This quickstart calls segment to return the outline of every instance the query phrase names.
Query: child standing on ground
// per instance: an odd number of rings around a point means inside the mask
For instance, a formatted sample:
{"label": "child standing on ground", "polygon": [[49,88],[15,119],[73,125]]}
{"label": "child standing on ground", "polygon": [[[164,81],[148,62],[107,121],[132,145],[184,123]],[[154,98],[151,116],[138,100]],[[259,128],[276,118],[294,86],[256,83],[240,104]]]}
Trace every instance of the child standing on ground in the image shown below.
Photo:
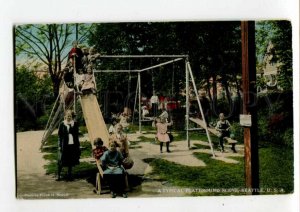
{"label": "child standing on ground", "polygon": [[221,147],[221,151],[224,152],[224,146],[223,141],[224,137],[229,137],[230,135],[230,131],[229,131],[231,126],[228,120],[225,119],[224,113],[220,113],[219,116],[219,121],[217,122],[216,129],[219,133],[218,138],[219,136],[219,143]]}
{"label": "child standing on ground", "polygon": [[167,132],[168,130],[168,126],[170,126],[172,125],[172,121],[169,123],[166,122],[166,119],[157,118],[156,121],[157,134],[157,138],[160,143],[160,151],[162,154],[163,150],[162,152],[163,143],[166,143],[167,152],[170,153],[171,151],[169,150],[170,138]]}

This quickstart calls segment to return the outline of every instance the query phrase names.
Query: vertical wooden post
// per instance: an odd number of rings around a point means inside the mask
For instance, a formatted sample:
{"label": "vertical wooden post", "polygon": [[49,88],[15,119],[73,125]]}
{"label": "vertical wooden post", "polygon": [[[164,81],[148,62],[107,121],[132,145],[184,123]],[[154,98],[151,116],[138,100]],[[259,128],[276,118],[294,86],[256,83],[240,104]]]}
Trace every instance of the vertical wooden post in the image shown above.
{"label": "vertical wooden post", "polygon": [[75,35],[76,37],[75,38],[77,42],[78,40],[78,23],[76,23],[75,26]]}
{"label": "vertical wooden post", "polygon": [[244,127],[244,135],[245,157],[245,178],[246,188],[249,189],[250,193],[255,194],[259,194],[259,173],[258,152],[257,129],[257,122],[256,99],[256,71],[255,48],[255,21],[242,21],[241,24],[242,48],[242,77],[243,99],[243,114],[251,115],[251,123],[252,123],[250,127]]}

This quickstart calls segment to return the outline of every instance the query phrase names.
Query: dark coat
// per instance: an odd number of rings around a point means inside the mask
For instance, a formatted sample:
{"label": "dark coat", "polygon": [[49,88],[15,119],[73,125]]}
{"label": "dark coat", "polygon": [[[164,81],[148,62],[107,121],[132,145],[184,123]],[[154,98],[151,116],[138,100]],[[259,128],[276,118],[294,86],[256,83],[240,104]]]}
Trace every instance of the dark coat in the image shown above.
{"label": "dark coat", "polygon": [[77,74],[80,68],[81,69],[83,68],[82,59],[84,55],[83,54],[83,53],[80,48],[72,48],[69,53],[68,56],[69,61],[71,58],[72,62],[72,65],[74,65],[73,58],[75,54],[76,59],[74,60],[76,60],[75,65]]}
{"label": "dark coat", "polygon": [[[70,126],[69,131],[68,130],[67,126],[62,121],[61,123],[58,132],[59,138],[59,140],[58,144],[61,150],[59,153],[60,153],[58,162],[63,166],[72,166],[77,165],[79,164],[80,152],[79,135],[78,137],[79,129],[77,122],[74,122],[74,126]],[[73,135],[73,140],[74,144],[68,144],[69,140],[69,134]]]}

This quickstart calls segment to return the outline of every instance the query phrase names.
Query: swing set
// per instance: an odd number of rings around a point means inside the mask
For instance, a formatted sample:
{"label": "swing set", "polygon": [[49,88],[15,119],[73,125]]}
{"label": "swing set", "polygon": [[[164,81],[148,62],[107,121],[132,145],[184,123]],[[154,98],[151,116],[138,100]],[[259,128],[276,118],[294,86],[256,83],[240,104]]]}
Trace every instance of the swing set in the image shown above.
{"label": "swing set", "polygon": [[[134,59],[155,58],[159,58],[172,59],[165,62],[160,63],[152,66],[140,69],[130,69],[130,64],[128,70],[94,70],[94,73],[116,73],[114,74],[123,73],[128,73],[131,80],[131,74],[133,73],[137,74],[138,79],[137,80],[136,92],[135,99],[134,112],[136,109],[136,102],[138,102],[138,110],[139,118],[138,116],[139,129],[138,133],[141,133],[142,118],[141,111],[141,104],[142,100],[141,91],[141,74],[146,71],[156,69],[160,67],[165,66],[169,64],[173,64],[172,81],[171,95],[174,96],[174,84],[173,86],[174,78],[174,63],[184,60],[185,65],[186,93],[185,92],[186,98],[186,113],[185,117],[186,131],[186,138],[188,142],[188,148],[190,148],[190,143],[189,132],[192,131],[189,127],[189,122],[192,121],[189,116],[190,112],[189,107],[190,109],[190,97],[189,92],[190,82],[191,80],[192,84],[200,111],[202,117],[204,117],[203,109],[200,102],[200,98],[197,91],[198,90],[196,86],[192,70],[188,59],[188,55],[101,55],[100,58],[113,58]],[[205,129],[211,150],[212,156],[215,157],[215,154],[213,148],[212,142],[210,136],[208,126],[208,122],[207,124],[204,118],[201,123],[201,127]]]}
{"label": "swing set", "polygon": [[[185,67],[185,80],[186,86],[185,90],[186,102],[185,106],[186,106],[185,124],[186,128],[186,138],[188,145],[188,149],[191,146],[190,141],[189,132],[194,130],[189,128],[189,122],[192,121],[190,117],[190,94],[189,96],[190,81],[192,84],[194,93],[195,93],[201,116],[204,117],[204,115],[194,78],[192,70],[188,59],[188,55],[102,55],[98,58],[102,58],[129,59],[160,58],[170,59],[170,60],[148,67],[140,69],[114,70],[94,70],[94,76],[98,73],[112,73],[116,74],[121,73],[129,73],[130,78],[132,73],[137,74],[137,81],[134,111],[136,108],[136,102],[138,102],[138,113],[139,133],[141,133],[142,122],[141,105],[142,100],[141,91],[141,74],[149,70],[153,70],[166,65],[176,63],[180,61],[184,61]],[[61,111],[65,108],[64,98],[60,98],[58,97],[53,108],[44,133],[42,141],[42,146],[43,146],[48,137],[49,137],[62,119]],[[89,117],[87,121],[91,121],[91,119],[96,118],[95,115],[87,113],[92,110],[90,108],[99,110],[99,115],[98,119],[102,119],[100,121],[104,123],[101,111],[98,104],[96,108],[97,101],[95,96],[95,100],[90,99],[91,97],[90,95],[88,98],[84,96],[82,97],[78,96],[82,104],[83,110],[86,114],[85,115]],[[215,155],[208,127],[208,123],[203,119],[200,126],[205,129],[213,158]],[[74,93],[74,99],[69,107],[73,105],[76,110],[75,105],[77,98]],[[95,128],[94,132],[89,132],[89,134],[95,134],[97,130]],[[172,75],[172,79],[174,82],[174,69]],[[172,84],[172,96],[174,91],[174,87]],[[96,119],[91,122],[97,122]],[[94,127],[94,124],[90,124],[90,125]],[[93,107],[90,107],[92,103]]]}

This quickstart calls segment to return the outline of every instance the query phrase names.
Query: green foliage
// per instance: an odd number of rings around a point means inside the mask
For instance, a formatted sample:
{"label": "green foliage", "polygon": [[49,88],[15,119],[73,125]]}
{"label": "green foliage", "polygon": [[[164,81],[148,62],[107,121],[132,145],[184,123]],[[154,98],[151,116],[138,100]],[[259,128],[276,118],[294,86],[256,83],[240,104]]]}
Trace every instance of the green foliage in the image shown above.
{"label": "green foliage", "polygon": [[49,113],[47,113],[37,118],[36,122],[37,126],[43,127],[46,126],[49,119]]}
{"label": "green foliage", "polygon": [[83,43],[87,39],[87,35],[92,27],[92,24],[27,24],[25,25],[21,25],[15,26],[15,48],[17,63],[26,64],[32,61],[35,69],[43,69],[46,67],[51,80],[53,85],[53,91],[55,95],[57,95],[59,86],[62,76],[62,66],[66,63],[67,57],[68,52],[72,47],[71,43],[76,37],[71,35],[76,33],[76,27],[78,27],[78,37],[79,41]]}
{"label": "green foliage", "polygon": [[274,50],[267,54],[271,54],[272,58],[271,62],[278,63],[279,65],[279,74],[277,79],[279,84],[282,89],[286,91],[288,90],[292,90],[292,81],[293,83],[292,77],[293,73],[292,66],[292,27],[290,21],[263,21],[261,22],[257,22],[256,29],[257,27],[256,34],[256,41],[257,57],[260,63],[264,63],[263,59],[267,53],[267,47],[271,42],[274,46]]}
{"label": "green foliage", "polygon": [[84,142],[80,142],[80,146],[81,152],[80,158],[87,158],[92,157],[92,146],[90,142],[91,141],[86,141]]}
{"label": "green foliage", "polygon": [[293,128],[289,128],[285,130],[283,135],[282,137],[283,141],[283,144],[290,148],[293,148],[294,145],[294,141],[293,136],[294,138],[293,134],[294,136],[293,132]]}
{"label": "green foliage", "polygon": [[258,135],[260,140],[279,144],[284,145],[291,147],[293,146],[293,107],[292,102],[293,96],[291,92],[284,92],[282,93],[271,93],[264,95],[259,96],[258,101]]}
{"label": "green foliage", "polygon": [[81,126],[80,125],[79,130],[81,134],[85,134],[88,133],[87,127],[85,126]]}
{"label": "green foliage", "polygon": [[241,127],[239,123],[235,122],[233,122],[232,124],[231,122],[231,127],[230,131],[231,133],[230,137],[231,137],[235,140],[236,140],[241,143],[243,143],[244,140],[243,127]]}
{"label": "green foliage", "polygon": [[[240,71],[240,33],[239,22],[172,22],[148,23],[108,23],[96,25],[92,34],[90,35],[89,44],[95,46],[98,51],[103,54],[137,54],[142,55],[146,54],[155,55],[155,54],[162,55],[188,54],[191,65],[193,69],[196,80],[208,79],[213,75],[220,74],[224,81],[229,80],[236,80],[235,77]],[[184,69],[183,64],[177,64],[164,67],[152,72],[145,72],[142,77],[143,93],[150,98],[154,86],[155,90],[164,95],[170,95],[172,92],[172,84],[175,84],[174,91],[177,98],[179,90],[184,88],[177,85],[183,82],[182,77],[184,73]],[[135,69],[139,69],[163,62],[163,59],[153,59],[149,60],[122,60],[114,59],[113,62],[108,60],[102,59],[99,64],[99,68],[104,69],[128,69],[129,66]],[[99,88],[106,91],[109,90],[120,91],[124,98],[127,92],[128,82],[126,74],[120,74],[116,75],[112,73],[110,74],[102,74],[99,78]],[[174,70],[174,81],[173,79],[170,70]],[[131,87],[135,86],[136,79]]]}
{"label": "green foliage", "polygon": [[52,104],[54,99],[51,93],[51,88],[52,88],[50,79],[47,77],[38,77],[33,71],[28,69],[24,66],[16,67],[15,78],[15,110],[16,130],[19,131],[34,129],[39,129],[44,127],[46,122],[47,116],[46,114],[48,109],[47,105]]}

